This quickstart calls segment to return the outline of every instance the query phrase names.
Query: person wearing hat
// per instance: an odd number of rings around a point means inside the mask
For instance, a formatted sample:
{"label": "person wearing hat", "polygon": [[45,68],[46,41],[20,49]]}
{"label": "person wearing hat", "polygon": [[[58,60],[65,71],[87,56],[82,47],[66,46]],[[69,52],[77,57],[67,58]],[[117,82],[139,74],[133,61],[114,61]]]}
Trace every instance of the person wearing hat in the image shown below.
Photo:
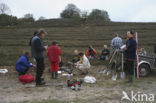
{"label": "person wearing hat", "polygon": [[100,60],[108,60],[109,54],[110,52],[107,46],[108,45],[104,45],[104,49],[102,51],[100,58]]}
{"label": "person wearing hat", "polygon": [[58,77],[58,73],[57,73],[59,68],[59,64],[61,60],[61,56],[59,55],[61,55],[61,51],[57,44],[58,43],[54,41],[53,43],[52,41],[52,46],[48,48],[47,56],[48,56],[49,61],[51,64],[51,69],[52,75],[51,73],[52,79],[57,79]]}
{"label": "person wearing hat", "polygon": [[128,74],[128,79],[127,83],[131,83],[129,84],[133,83],[134,68],[135,67],[134,64],[136,59],[136,55],[137,43],[135,39],[134,38],[134,32],[132,31],[128,31],[127,34],[127,38],[125,52],[124,57],[125,55],[125,68]]}
{"label": "person wearing hat", "polygon": [[43,29],[39,29],[38,34],[32,38],[31,43],[31,53],[33,58],[35,58],[37,64],[36,71],[36,86],[43,85],[45,85],[45,82],[43,80],[45,79],[41,78],[42,77],[45,66],[44,61],[44,52],[47,50],[48,46],[44,46],[42,40],[45,36],[45,34],[47,34]]}

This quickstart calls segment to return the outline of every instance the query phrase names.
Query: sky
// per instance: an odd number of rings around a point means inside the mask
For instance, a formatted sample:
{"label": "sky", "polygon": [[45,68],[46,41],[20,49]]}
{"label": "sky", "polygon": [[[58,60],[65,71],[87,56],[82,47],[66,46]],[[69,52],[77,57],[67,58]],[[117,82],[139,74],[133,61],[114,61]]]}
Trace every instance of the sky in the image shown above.
{"label": "sky", "polygon": [[156,0],[0,0],[0,3],[4,3],[8,5],[10,7],[11,11],[11,13],[10,14],[15,16],[20,17],[18,18],[25,16],[23,15],[27,13],[31,13],[34,15],[35,19],[37,19],[41,16],[48,18],[46,19],[55,18],[59,18],[60,16],[61,11],[64,10],[67,5],[67,4],[72,3],[76,5],[81,11],[86,11],[91,12],[93,8],[94,9],[97,9],[106,10],[108,13],[112,21],[127,22],[156,22]]}

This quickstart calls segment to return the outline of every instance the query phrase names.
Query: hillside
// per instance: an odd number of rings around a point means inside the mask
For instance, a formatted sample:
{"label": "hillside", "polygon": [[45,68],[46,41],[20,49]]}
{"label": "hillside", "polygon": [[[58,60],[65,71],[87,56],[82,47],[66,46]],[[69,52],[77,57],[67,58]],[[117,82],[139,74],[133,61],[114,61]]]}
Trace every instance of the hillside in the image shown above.
{"label": "hillside", "polygon": [[11,27],[1,27],[0,30],[0,62],[1,60],[0,65],[2,66],[7,65],[15,65],[17,59],[21,56],[24,51],[26,51],[30,50],[29,45],[28,47],[29,40],[32,36],[34,30],[41,28],[44,28],[48,33],[45,38],[44,43],[46,45],[50,45],[53,40],[57,40],[62,50],[62,55],[65,62],[66,62],[71,59],[72,54],[74,49],[78,49],[80,51],[85,52],[89,44],[92,44],[98,52],[100,54],[104,44],[110,45],[111,40],[113,37],[114,33],[117,33],[121,35],[124,40],[125,40],[126,36],[126,31],[132,29],[138,32],[139,38],[139,48],[144,47],[148,52],[148,54],[152,54],[155,43],[156,37],[156,23],[131,23],[103,22],[94,22],[86,23],[85,25],[81,23],[70,23],[67,19],[67,21],[62,22],[58,20],[53,20],[49,21],[39,22],[34,24],[21,26]]}

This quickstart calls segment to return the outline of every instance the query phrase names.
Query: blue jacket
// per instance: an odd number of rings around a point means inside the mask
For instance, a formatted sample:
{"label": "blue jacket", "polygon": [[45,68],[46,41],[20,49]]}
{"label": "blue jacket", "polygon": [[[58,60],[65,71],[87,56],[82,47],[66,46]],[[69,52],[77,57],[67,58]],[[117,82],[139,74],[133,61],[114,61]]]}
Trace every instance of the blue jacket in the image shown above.
{"label": "blue jacket", "polygon": [[29,59],[26,55],[25,53],[24,55],[20,57],[16,64],[16,70],[19,72],[24,72],[25,68],[28,68],[33,66],[29,61]]}
{"label": "blue jacket", "polygon": [[135,39],[134,38],[130,38],[130,39],[126,41],[126,45],[127,49],[125,52],[125,59],[131,60],[135,60],[136,59],[136,55],[137,43]]}

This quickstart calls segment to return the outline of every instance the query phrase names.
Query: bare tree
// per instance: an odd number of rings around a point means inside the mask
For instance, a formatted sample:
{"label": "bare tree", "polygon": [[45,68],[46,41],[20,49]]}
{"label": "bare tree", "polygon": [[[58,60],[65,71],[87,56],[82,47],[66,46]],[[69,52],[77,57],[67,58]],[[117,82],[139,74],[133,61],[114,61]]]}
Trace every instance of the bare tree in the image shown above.
{"label": "bare tree", "polygon": [[8,14],[12,11],[10,9],[6,4],[2,3],[0,5],[0,14]]}

